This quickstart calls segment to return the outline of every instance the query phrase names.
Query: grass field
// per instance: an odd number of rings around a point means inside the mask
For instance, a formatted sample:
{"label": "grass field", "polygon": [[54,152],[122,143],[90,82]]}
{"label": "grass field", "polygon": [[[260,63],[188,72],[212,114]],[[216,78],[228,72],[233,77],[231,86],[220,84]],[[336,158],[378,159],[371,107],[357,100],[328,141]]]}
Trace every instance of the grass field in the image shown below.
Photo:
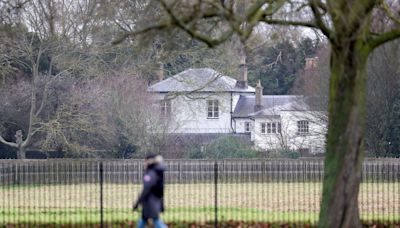
{"label": "grass field", "polygon": [[[239,183],[235,184],[218,184],[218,218],[223,220],[260,221],[272,222],[277,221],[291,221],[314,222],[317,218],[322,187],[321,183]],[[57,223],[61,224],[72,223],[98,223],[100,219],[100,186],[96,184],[78,184],[76,185],[8,186],[0,187],[0,223]],[[163,216],[166,221],[210,221],[214,219],[214,208],[215,200],[214,184],[171,184],[166,187],[165,200],[167,211]],[[400,221],[400,183],[362,183],[359,201],[363,220]],[[135,220],[139,214],[133,214],[130,209],[140,190],[141,186],[133,185],[105,184],[104,189],[104,220],[110,222]]]}

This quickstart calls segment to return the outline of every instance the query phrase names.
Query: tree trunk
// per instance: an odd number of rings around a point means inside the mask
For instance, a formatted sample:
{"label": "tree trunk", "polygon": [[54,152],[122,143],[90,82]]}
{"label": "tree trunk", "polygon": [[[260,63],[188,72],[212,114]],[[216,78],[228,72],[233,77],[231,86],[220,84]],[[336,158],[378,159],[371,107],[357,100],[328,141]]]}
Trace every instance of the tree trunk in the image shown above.
{"label": "tree trunk", "polygon": [[361,227],[358,204],[358,197],[363,158],[365,103],[366,65],[368,53],[359,42],[354,41],[350,42],[345,42],[336,47],[332,46],[331,59],[330,96],[329,105],[329,125],[327,143],[327,150],[325,160],[325,170],[323,186],[323,191],[319,221],[319,227],[339,227],[343,228],[347,227],[352,228]]}
{"label": "tree trunk", "polygon": [[22,146],[19,146],[18,149],[17,154],[17,158],[20,159],[26,159],[26,148]]}

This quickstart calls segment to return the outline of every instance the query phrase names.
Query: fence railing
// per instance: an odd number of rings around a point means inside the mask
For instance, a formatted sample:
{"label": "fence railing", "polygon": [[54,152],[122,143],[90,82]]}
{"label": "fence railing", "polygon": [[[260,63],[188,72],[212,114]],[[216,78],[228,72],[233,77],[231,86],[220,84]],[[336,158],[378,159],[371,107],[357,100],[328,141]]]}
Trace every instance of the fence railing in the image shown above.
{"label": "fence railing", "polygon": [[[317,221],[322,190],[323,170],[323,161],[319,159],[277,160],[259,159],[256,160],[167,160],[165,201],[167,210],[163,218],[170,222],[184,221],[216,223],[229,220],[246,221],[275,222],[279,221],[313,223]],[[3,160],[0,164],[0,224],[70,224],[86,226],[105,224],[131,223],[139,217],[131,212],[132,203],[140,192],[143,173],[143,164],[141,160]],[[388,224],[398,223],[400,219],[400,159],[373,159],[364,161],[360,190],[359,203],[361,218],[366,221],[383,221]]]}

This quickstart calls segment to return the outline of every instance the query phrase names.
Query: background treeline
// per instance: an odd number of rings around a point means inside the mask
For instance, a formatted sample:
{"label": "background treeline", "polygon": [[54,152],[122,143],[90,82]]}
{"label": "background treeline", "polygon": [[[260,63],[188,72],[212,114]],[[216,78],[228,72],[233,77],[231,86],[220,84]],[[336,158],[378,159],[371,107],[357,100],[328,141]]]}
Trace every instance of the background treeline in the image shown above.
{"label": "background treeline", "polygon": [[[322,110],[326,109],[328,81],[329,54],[324,40],[312,34],[298,29],[261,27],[254,33],[245,47],[235,38],[215,49],[208,49],[206,45],[192,39],[186,34],[176,29],[153,31],[136,36],[116,45],[111,43],[123,32],[131,31],[143,21],[152,20],[159,12],[158,6],[146,0],[128,1],[66,1],[50,0],[45,2],[32,0],[18,6],[19,1],[1,2],[0,7],[0,157],[23,157],[27,150],[43,151],[50,156],[79,157],[110,157],[117,158],[138,157],[149,151],[161,152],[168,157],[251,157],[260,156],[244,140],[227,137],[219,139],[208,139],[196,144],[196,140],[163,134],[164,124],[154,114],[158,109],[146,92],[147,86],[157,80],[155,73],[158,69],[157,63],[163,63],[165,78],[189,68],[208,67],[237,78],[240,53],[245,49],[249,68],[249,84],[254,86],[260,78],[264,88],[264,94],[302,94],[314,96],[313,102]],[[400,121],[399,80],[395,78],[399,73],[399,44],[391,43],[379,49],[370,60],[369,74],[367,136],[367,147],[371,156],[400,156]],[[309,71],[304,70],[305,58],[315,56],[319,58],[318,68]],[[231,150],[232,142],[239,143],[238,150]],[[156,135],[149,132],[162,132]]]}

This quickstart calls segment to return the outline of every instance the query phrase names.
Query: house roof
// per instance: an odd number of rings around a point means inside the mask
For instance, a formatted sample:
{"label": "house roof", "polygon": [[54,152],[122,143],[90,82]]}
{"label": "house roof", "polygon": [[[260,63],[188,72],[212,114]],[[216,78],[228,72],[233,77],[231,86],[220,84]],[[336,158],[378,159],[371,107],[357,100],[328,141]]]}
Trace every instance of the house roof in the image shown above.
{"label": "house roof", "polygon": [[302,111],[309,110],[309,106],[305,102],[305,96],[285,95],[263,95],[261,101],[262,108],[258,111],[255,111],[255,95],[241,95],[233,113],[233,117],[239,118],[242,117],[257,117],[275,115],[279,114],[280,111],[297,111],[301,110]]}
{"label": "house roof", "polygon": [[223,75],[215,70],[208,68],[201,68],[191,69],[191,68],[184,71],[164,80],[152,85],[148,89],[149,92],[189,92],[193,91],[210,92],[235,92],[254,93],[255,91],[254,87],[249,86],[246,88],[240,88],[236,86],[236,80],[228,76]]}

